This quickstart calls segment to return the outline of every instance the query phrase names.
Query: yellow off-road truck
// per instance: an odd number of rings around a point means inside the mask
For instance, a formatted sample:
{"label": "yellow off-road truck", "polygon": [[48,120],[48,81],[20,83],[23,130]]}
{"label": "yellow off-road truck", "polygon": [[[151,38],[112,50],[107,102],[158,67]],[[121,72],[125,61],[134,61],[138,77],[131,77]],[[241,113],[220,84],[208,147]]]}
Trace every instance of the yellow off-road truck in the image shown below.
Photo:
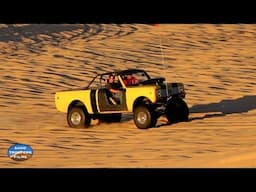
{"label": "yellow off-road truck", "polygon": [[[146,129],[155,126],[159,117],[165,115],[169,123],[174,123],[182,121],[187,121],[189,116],[189,108],[184,100],[185,96],[184,84],[180,83],[167,83],[163,77],[157,78],[151,78],[146,71],[138,69],[128,69],[126,70],[115,71],[96,75],[88,85],[88,86],[80,90],[64,91],[55,93],[55,104],[58,111],[67,113],[67,122],[70,127],[89,127],[92,119],[99,119],[112,122],[120,122],[122,117],[122,113],[133,113],[134,124],[141,129]],[[110,75],[115,76],[114,83],[119,87],[119,101],[113,102],[112,94],[107,86],[107,81]],[[126,85],[126,78],[132,75],[137,80],[135,84]]]}

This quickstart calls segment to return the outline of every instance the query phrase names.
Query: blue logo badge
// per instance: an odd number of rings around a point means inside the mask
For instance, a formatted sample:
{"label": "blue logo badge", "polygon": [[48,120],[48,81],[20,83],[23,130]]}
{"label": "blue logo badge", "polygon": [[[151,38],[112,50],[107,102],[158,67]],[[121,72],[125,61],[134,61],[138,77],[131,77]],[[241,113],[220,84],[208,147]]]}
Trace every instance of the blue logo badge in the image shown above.
{"label": "blue logo badge", "polygon": [[33,153],[33,152],[32,148],[28,145],[22,144],[15,144],[11,146],[8,150],[8,156],[12,159],[18,161],[23,161],[27,160],[32,157]]}

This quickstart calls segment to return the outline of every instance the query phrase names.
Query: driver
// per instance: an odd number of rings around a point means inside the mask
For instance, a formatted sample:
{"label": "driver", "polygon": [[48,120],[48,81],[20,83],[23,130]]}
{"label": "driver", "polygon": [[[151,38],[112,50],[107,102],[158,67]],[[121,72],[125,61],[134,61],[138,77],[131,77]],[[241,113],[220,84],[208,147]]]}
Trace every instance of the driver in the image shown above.
{"label": "driver", "polygon": [[110,76],[109,74],[109,78],[108,78],[106,87],[111,93],[111,95],[109,95],[109,99],[110,99],[112,103],[116,105],[116,104],[120,104],[121,94],[121,92],[118,85],[116,85],[118,84],[114,82],[115,78],[115,76],[111,74]]}

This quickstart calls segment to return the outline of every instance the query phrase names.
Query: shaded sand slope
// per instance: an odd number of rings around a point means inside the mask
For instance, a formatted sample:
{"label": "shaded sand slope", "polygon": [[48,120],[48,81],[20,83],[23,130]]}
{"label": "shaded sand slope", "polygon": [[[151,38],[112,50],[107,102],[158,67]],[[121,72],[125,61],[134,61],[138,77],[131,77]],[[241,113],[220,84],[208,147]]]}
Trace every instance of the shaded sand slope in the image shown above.
{"label": "shaded sand slope", "polygon": [[[256,25],[237,24],[233,25],[215,25],[201,24],[187,25],[175,24],[155,26],[151,25],[124,25],[62,24],[52,25],[46,24],[28,24],[10,25],[0,24],[0,31],[0,135],[0,167],[7,167],[255,167],[256,113],[256,66],[255,62],[256,42]],[[160,118],[156,127],[148,130],[140,130],[135,127],[131,115],[124,115],[121,123],[96,125],[95,121],[89,129],[72,129],[67,126],[65,114],[57,112],[54,105],[54,93],[58,91],[85,87],[95,73],[128,68],[141,68],[147,70],[152,77],[163,76],[169,81],[176,82],[183,82],[187,91],[186,100],[190,108],[191,113],[189,122],[168,125],[164,117]],[[17,142],[31,145],[35,153],[32,158],[24,162],[15,162],[7,157],[7,150],[10,145]]]}

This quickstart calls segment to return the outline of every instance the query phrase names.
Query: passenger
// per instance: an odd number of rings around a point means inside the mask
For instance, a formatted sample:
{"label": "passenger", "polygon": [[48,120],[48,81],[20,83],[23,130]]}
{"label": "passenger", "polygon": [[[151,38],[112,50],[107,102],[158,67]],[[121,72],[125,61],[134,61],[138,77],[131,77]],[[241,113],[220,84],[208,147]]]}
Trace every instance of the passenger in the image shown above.
{"label": "passenger", "polygon": [[132,74],[127,74],[126,78],[124,80],[124,84],[127,86],[137,85],[139,82],[139,80],[135,78]]}

